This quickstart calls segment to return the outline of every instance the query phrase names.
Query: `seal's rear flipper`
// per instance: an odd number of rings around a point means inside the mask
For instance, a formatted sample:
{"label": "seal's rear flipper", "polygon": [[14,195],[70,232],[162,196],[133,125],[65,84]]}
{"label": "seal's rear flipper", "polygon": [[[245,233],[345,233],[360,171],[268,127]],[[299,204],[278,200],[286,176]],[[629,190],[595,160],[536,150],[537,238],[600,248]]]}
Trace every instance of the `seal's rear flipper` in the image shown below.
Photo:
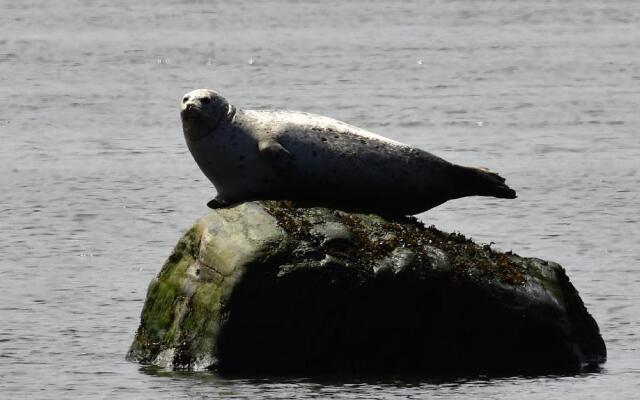
{"label": "seal's rear flipper", "polygon": [[464,196],[470,196],[474,195],[495,197],[500,198],[513,199],[517,197],[516,192],[505,183],[505,178],[484,168],[479,168],[461,167],[460,173],[459,184]]}

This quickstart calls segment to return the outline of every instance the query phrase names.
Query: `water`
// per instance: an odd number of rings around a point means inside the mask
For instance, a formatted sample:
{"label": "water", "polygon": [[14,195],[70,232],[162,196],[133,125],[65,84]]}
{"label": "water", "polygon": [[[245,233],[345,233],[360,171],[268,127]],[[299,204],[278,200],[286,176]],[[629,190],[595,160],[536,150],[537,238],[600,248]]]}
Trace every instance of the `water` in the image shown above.
{"label": "water", "polygon": [[[9,399],[62,398],[304,398],[501,398],[542,399],[633,398],[640,390],[639,324],[640,302],[640,195],[640,3],[633,1],[433,1],[269,2],[135,1],[0,1],[0,351],[0,394]],[[563,264],[599,324],[610,352],[602,371],[571,376],[480,378],[440,381],[401,377],[231,379],[207,373],[161,373],[123,360],[135,332],[146,289],[183,230],[206,211],[205,203],[215,195],[186,150],[179,123],[178,104],[181,94],[198,87],[216,88],[240,108],[269,107],[297,109],[332,116],[430,151],[458,163],[491,167],[505,176],[521,197],[513,201],[473,198],[454,201],[421,215],[422,220],[447,230],[457,230],[502,249],[558,261]]]}

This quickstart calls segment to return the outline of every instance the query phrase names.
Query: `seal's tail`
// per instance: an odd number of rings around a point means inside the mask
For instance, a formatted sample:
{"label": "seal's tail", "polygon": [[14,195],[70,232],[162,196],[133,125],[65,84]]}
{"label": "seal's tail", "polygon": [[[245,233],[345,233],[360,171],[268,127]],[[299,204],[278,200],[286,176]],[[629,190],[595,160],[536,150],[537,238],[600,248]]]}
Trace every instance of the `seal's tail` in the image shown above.
{"label": "seal's tail", "polygon": [[513,199],[517,197],[516,192],[505,183],[505,178],[484,168],[479,168],[461,167],[463,177],[460,181],[461,185],[461,189],[465,196],[471,196],[475,195],[502,198]]}

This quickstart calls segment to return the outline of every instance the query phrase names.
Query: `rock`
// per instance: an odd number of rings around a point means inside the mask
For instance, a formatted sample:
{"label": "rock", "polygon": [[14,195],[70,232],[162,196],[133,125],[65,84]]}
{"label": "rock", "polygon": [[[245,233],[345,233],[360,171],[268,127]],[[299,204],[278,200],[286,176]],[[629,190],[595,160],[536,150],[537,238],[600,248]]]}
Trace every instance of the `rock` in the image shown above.
{"label": "rock", "polygon": [[221,372],[265,373],[304,372],[385,372],[418,371],[431,374],[549,372],[574,370],[606,361],[606,349],[597,326],[560,264],[495,251],[487,245],[480,246],[459,234],[446,234],[410,218],[390,220],[375,215],[359,214],[321,208],[296,208],[286,202],[252,202],[217,210],[200,219],[182,238],[149,288],[139,327],[127,359],[171,369],[215,369]]}

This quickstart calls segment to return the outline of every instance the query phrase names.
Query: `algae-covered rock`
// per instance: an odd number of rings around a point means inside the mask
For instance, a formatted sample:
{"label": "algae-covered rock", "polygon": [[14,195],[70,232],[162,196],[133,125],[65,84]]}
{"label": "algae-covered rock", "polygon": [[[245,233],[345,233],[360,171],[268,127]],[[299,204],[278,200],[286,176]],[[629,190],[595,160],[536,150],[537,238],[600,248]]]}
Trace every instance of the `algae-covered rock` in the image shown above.
{"label": "algae-covered rock", "polygon": [[199,220],[180,240],[157,277],[150,284],[138,331],[128,354],[129,359],[166,368],[215,369],[224,372],[395,372],[411,370],[438,373],[497,372],[546,372],[573,369],[604,362],[607,353],[597,325],[584,306],[562,267],[555,263],[495,251],[488,246],[480,246],[461,235],[444,233],[410,218],[390,220],[374,215],[351,213],[323,208],[297,208],[286,202],[253,202],[215,211]]}

